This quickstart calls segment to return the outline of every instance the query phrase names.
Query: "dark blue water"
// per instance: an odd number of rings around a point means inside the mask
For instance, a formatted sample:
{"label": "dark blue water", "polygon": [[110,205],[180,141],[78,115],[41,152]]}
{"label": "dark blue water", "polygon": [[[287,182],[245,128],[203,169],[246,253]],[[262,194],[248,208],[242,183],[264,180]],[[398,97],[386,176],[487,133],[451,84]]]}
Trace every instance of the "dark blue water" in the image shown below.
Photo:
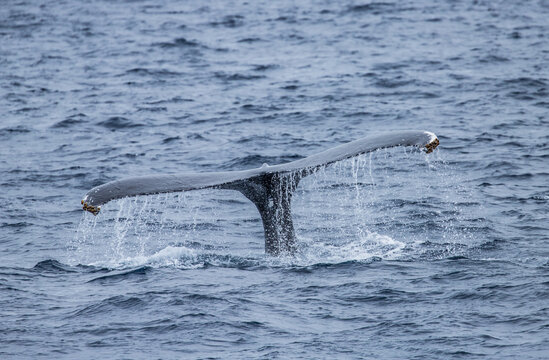
{"label": "dark blue water", "polygon": [[[397,1],[393,2],[263,1],[6,1],[0,7],[0,358],[134,359],[229,358],[545,359],[549,357],[549,1]],[[403,128],[435,131],[442,143],[432,155],[399,147],[348,160],[301,181],[293,206],[298,242],[297,255],[274,258],[264,254],[263,232],[257,211],[239,192],[209,190],[122,200],[106,204],[98,217],[82,212],[79,201],[90,188],[121,177],[194,171],[226,171],[291,161],[364,136]]]}

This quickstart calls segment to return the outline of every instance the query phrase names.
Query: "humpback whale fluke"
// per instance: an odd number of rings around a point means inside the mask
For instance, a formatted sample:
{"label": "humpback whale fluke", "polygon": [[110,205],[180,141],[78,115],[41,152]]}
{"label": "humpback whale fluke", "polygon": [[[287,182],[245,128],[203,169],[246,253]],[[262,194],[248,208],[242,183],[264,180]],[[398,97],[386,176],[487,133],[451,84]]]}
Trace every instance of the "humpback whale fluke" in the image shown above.
{"label": "humpback whale fluke", "polygon": [[428,154],[438,146],[439,141],[435,134],[425,131],[402,131],[377,136],[367,137],[344,144],[293,162],[271,166],[265,164],[259,168],[241,171],[196,173],[142,176],[113,181],[91,189],[82,200],[83,209],[97,215],[101,205],[115,199],[143,195],[185,191],[210,188],[237,190],[255,204],[262,218],[265,237],[265,251],[270,254],[291,253],[295,250],[295,234],[291,212],[291,198],[301,179],[332,163],[379,149],[400,146],[412,146],[424,148]]}

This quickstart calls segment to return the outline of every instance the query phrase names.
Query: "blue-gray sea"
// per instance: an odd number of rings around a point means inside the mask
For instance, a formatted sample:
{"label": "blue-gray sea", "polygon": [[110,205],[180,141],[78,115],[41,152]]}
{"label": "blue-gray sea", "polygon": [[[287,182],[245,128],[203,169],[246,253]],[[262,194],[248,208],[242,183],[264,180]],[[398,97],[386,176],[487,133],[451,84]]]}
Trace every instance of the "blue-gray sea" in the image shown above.
{"label": "blue-gray sea", "polygon": [[[334,359],[549,359],[549,1],[367,1],[213,1],[1,0],[0,17],[0,359]],[[89,189],[112,180],[141,175],[240,170],[292,161],[361,137],[406,129],[432,131],[440,137],[440,147],[431,154],[401,147],[374,152],[337,163],[301,181],[292,204],[299,248],[294,256],[265,256],[262,224],[255,206],[238,192],[213,190],[146,196],[109,202],[97,217],[82,211],[80,201]]]}

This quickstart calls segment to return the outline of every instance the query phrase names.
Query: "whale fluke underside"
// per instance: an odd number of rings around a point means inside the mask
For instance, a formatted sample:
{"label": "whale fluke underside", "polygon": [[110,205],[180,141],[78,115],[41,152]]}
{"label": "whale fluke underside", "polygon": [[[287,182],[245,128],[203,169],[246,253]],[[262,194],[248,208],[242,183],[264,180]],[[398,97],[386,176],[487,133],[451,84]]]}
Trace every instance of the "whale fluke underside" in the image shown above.
{"label": "whale fluke underside", "polygon": [[440,144],[434,133],[423,131],[402,131],[377,136],[367,137],[344,144],[293,162],[241,171],[193,173],[166,175],[155,175],[136,177],[113,181],[91,189],[82,200],[83,208],[95,215],[99,212],[101,205],[113,200],[128,197],[212,188],[238,190],[255,204],[263,220],[266,252],[275,255],[294,251],[295,245],[295,234],[291,214],[291,197],[301,178],[335,162],[379,149],[400,146],[414,146],[424,148],[429,154]]}

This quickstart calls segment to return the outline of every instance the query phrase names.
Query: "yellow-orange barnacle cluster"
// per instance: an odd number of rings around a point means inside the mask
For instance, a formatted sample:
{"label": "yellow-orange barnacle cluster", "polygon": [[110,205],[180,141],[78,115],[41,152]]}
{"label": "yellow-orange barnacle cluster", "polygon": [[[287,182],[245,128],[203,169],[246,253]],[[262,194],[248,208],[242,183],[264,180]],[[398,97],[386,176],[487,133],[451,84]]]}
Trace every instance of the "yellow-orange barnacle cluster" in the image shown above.
{"label": "yellow-orange barnacle cluster", "polygon": [[438,138],[435,138],[434,140],[429,143],[425,145],[426,153],[430,153],[438,146],[440,142],[439,142]]}
{"label": "yellow-orange barnacle cluster", "polygon": [[82,206],[83,204],[83,209],[90,212],[94,215],[96,215],[99,213],[100,209],[100,207],[99,206],[95,206],[87,204],[83,199],[81,202]]}

